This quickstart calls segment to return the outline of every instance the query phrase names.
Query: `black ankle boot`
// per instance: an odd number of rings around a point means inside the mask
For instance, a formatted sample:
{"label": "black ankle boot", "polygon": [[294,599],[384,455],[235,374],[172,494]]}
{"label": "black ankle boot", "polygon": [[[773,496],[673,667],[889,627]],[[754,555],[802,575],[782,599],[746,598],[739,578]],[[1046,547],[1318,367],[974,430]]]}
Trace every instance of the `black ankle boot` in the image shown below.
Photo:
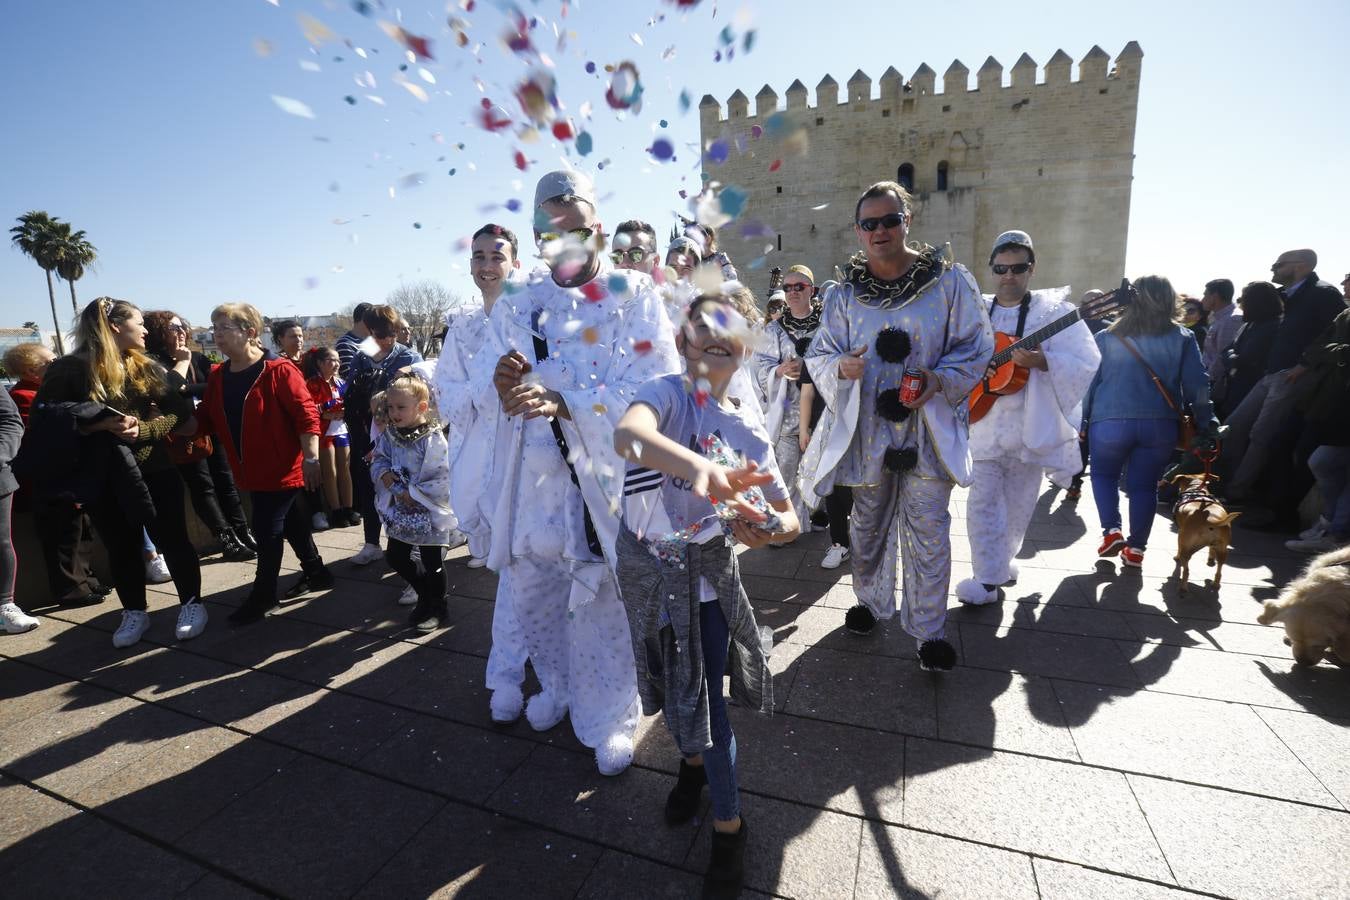
{"label": "black ankle boot", "polygon": [[723,833],[712,830],[710,861],[703,884],[703,898],[738,898],[742,887],[744,851],[748,830],[747,821],[742,817],[739,831],[735,833]]}
{"label": "black ankle boot", "polygon": [[685,760],[681,758],[677,782],[668,795],[665,808],[665,818],[668,825],[676,826],[689,821],[696,813],[701,799],[702,789],[707,783],[705,767],[691,765]]}
{"label": "black ankle boot", "polygon": [[221,545],[224,559],[231,561],[243,561],[255,559],[257,555],[255,551],[250,549],[243,544],[231,529],[223,527],[216,535]]}
{"label": "black ankle boot", "polygon": [[240,544],[256,554],[258,551],[258,546],[250,528],[246,525],[232,529],[235,536]]}

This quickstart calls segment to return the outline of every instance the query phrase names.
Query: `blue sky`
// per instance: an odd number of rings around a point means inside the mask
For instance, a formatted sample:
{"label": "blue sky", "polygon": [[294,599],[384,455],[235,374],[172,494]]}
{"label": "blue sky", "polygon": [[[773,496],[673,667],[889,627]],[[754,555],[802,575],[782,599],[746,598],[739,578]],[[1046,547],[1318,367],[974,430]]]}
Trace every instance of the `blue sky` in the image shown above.
{"label": "blue sky", "polygon": [[[683,189],[698,184],[698,99],[771,85],[781,95],[795,77],[812,87],[827,72],[842,84],[859,67],[876,79],[892,63],[907,77],[924,61],[940,73],[957,57],[973,71],[991,54],[1008,69],[1024,50],[1042,64],[1060,47],[1078,60],[1096,43],[1114,57],[1129,39],[1144,48],[1127,274],[1163,273],[1191,292],[1212,276],[1258,279],[1281,249],[1309,245],[1321,254],[1320,274],[1336,283],[1350,267],[1344,60],[1350,4],[1330,2],[928,4],[706,0],[685,11],[666,0],[610,3],[521,0],[522,11],[541,20],[533,39],[551,59],[560,101],[594,136],[594,151],[584,159],[549,135],[531,145],[511,133],[489,134],[473,120],[484,95],[519,117],[511,88],[538,66],[501,46],[509,5],[481,0],[466,14],[458,0],[371,1],[365,17],[347,0],[236,0],[213,2],[45,0],[8,6],[0,38],[8,75],[1,83],[0,217],[8,224],[26,209],[44,209],[85,229],[100,251],[99,267],[76,286],[83,300],[105,293],[202,321],[216,302],[244,299],[273,315],[328,313],[362,299],[380,299],[404,280],[434,278],[462,294],[471,291],[462,240],[484,221],[499,221],[528,234],[527,214],[502,208],[512,198],[529,207],[534,179],[567,156],[598,175],[604,219],[647,218],[664,235]],[[50,328],[43,273],[16,250],[0,249],[0,327],[35,319]],[[642,112],[618,115],[604,103],[605,63],[636,62],[645,88]],[[434,59],[398,71],[405,52],[379,26],[400,18],[407,31],[432,38]],[[337,38],[312,48],[296,18],[304,13],[323,23]],[[646,151],[658,135],[674,142],[676,161],[657,163]],[[272,101],[273,94],[307,103],[315,118],[290,116]],[[446,16],[468,21],[469,49],[457,47]],[[735,37],[735,59],[713,60],[727,26]],[[426,103],[395,81],[400,76],[426,91]],[[518,148],[532,161],[523,173],[512,162]],[[64,285],[58,285],[58,309],[70,310]],[[582,123],[579,108],[589,100],[593,119]],[[554,24],[569,37],[559,50]],[[369,71],[377,87],[357,86]],[[680,110],[682,90],[695,106]]]}

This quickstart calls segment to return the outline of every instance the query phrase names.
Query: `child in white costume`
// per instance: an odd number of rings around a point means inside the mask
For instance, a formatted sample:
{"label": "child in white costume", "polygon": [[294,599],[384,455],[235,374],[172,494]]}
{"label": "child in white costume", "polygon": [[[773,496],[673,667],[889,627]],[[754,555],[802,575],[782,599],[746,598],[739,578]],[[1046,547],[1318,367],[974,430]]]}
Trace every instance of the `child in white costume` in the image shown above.
{"label": "child in white costume", "polygon": [[[960,582],[956,590],[959,601],[976,605],[998,602],[1003,596],[1001,586],[1017,577],[1013,559],[1020,549],[1034,510],[1044,472],[1061,487],[1067,487],[1082,466],[1078,438],[1082,401],[1100,363],[1100,353],[1087,324],[1078,321],[1044,340],[1036,349],[1014,351],[1013,362],[1029,368],[1028,382],[1020,392],[998,398],[983,418],[969,426],[974,478],[967,500],[967,519],[974,577]],[[1031,239],[1024,231],[1008,231],[998,237],[989,261],[999,282],[998,293],[987,299],[994,331],[1026,337],[1073,311],[1068,288],[1027,291],[1036,264]]]}
{"label": "child in white costume", "polygon": [[618,599],[612,566],[624,467],[613,447],[613,428],[640,386],[653,378],[680,371],[671,324],[649,278],[640,273],[614,270],[606,256],[591,183],[579,172],[548,172],[536,186],[536,236],[551,270],[532,273],[524,290],[500,298],[489,320],[510,349],[498,359],[494,381],[505,415],[496,436],[493,488],[495,497],[488,565],[500,573],[498,597],[508,596],[521,627],[542,689],[526,706],[526,718],[537,731],[552,728],[568,713],[579,741],[595,749],[601,774],[615,775],[630,765],[637,710],[635,673],[625,613]]}

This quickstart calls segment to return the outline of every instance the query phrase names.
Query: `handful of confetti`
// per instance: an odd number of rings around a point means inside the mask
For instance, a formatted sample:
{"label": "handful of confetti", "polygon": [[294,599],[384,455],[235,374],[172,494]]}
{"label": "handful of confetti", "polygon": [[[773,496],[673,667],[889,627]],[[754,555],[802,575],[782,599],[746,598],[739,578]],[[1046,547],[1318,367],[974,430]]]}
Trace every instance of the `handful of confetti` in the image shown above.
{"label": "handful of confetti", "polygon": [[[770,532],[781,532],[783,528],[780,518],[770,506],[759,486],[751,486],[740,492],[741,501],[758,515],[756,519],[749,518],[739,509],[728,502],[729,498],[710,497],[719,519],[728,527],[731,520],[739,519],[747,521],[761,529]],[[703,437],[700,442],[702,455],[710,461],[730,469],[742,468],[745,464],[741,458],[719,435],[711,434]]]}

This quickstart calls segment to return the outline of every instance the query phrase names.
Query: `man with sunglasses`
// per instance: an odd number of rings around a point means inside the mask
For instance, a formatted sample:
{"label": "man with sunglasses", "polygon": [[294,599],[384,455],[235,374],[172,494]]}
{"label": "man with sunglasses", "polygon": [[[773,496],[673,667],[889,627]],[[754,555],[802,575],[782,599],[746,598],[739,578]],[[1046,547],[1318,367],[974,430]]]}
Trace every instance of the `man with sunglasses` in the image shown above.
{"label": "man with sunglasses", "polygon": [[[1082,418],[1081,404],[1100,363],[1100,352],[1086,323],[1080,320],[1032,348],[1012,350],[1012,363],[1028,370],[1028,379],[1022,391],[999,397],[983,418],[970,425],[970,447],[973,460],[973,480],[967,500],[967,521],[973,576],[958,583],[955,593],[961,602],[977,606],[1003,600],[1003,585],[1017,579],[1014,558],[1021,546],[1036,504],[1044,472],[1055,484],[1068,488],[1083,465],[1077,436]],[[994,331],[1022,338],[1073,311],[1069,287],[1031,291],[1029,285],[1035,271],[1036,256],[1031,237],[1025,231],[1011,230],[997,236],[988,262],[997,284],[994,296],[985,298]]]}
{"label": "man with sunglasses", "polygon": [[[944,251],[906,240],[911,220],[911,195],[896,182],[879,182],[864,190],[855,208],[855,233],[863,249],[848,262],[841,282],[826,287],[820,327],[804,359],[828,410],[802,464],[804,496],[824,497],[837,485],[852,485],[851,559],[856,605],[846,613],[845,626],[862,635],[899,610],[901,625],[917,641],[920,666],[927,670],[950,670],[956,663],[955,649],[945,639],[945,617],[951,565],[949,499],[953,483],[970,483],[971,467],[967,430],[967,396],[989,363],[994,345],[989,320],[974,279]],[[918,389],[901,396],[902,378]],[[896,582],[903,561],[903,585]]]}
{"label": "man with sunglasses", "polygon": [[[626,614],[618,596],[612,565],[625,466],[613,446],[613,430],[637,390],[650,379],[681,371],[672,325],[650,279],[642,272],[615,269],[609,258],[591,179],[576,171],[554,171],[542,176],[535,191],[534,237],[546,267],[529,275],[523,290],[504,293],[493,306],[488,322],[496,363],[493,379],[503,414],[494,442],[492,526],[487,565],[499,573],[498,606],[513,610],[542,690],[523,709],[532,728],[547,731],[569,715],[577,739],[595,750],[600,773],[615,776],[631,763],[638,711],[635,668]],[[520,689],[504,684],[493,689],[493,719],[506,721],[520,710]]]}
{"label": "man with sunglasses", "polygon": [[616,228],[611,249],[611,260],[616,268],[640,272],[650,276],[658,260],[655,231],[650,224],[637,220],[628,220],[623,222]]}

